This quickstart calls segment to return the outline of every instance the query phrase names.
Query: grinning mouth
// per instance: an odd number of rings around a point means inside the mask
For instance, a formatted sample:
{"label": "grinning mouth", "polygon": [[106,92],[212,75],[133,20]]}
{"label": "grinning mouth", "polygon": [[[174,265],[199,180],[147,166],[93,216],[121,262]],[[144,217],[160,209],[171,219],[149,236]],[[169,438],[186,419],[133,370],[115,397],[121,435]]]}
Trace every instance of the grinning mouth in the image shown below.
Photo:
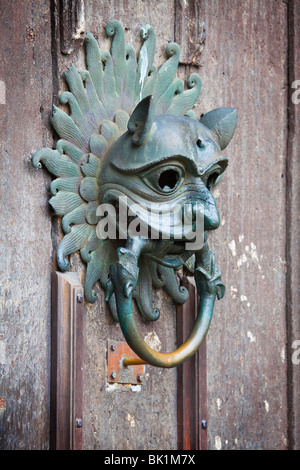
{"label": "grinning mouth", "polygon": [[196,232],[199,234],[205,231],[215,229],[219,224],[219,216],[214,199],[206,187],[201,187],[191,184],[186,186],[184,192],[168,201],[162,202],[156,202],[150,201],[134,193],[129,189],[116,185],[104,185],[102,188],[102,203],[112,205],[114,208],[113,215],[116,219],[110,223],[115,223],[120,238],[126,239],[128,235],[128,225],[135,220],[134,225],[140,224],[140,231],[142,238],[180,240],[184,241],[194,239]]}

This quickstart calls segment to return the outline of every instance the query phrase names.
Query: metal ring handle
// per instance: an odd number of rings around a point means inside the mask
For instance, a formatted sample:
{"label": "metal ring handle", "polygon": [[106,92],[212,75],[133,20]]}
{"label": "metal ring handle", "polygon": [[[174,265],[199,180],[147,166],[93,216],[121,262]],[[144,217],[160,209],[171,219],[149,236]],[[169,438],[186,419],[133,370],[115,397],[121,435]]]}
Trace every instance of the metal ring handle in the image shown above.
{"label": "metal ring handle", "polygon": [[[214,269],[214,261],[212,274],[201,267],[195,270],[195,276],[198,293],[200,287],[200,301],[198,314],[192,331],[187,339],[179,348],[172,352],[168,353],[161,353],[154,350],[144,341],[138,330],[134,317],[132,307],[132,292],[136,283],[138,272],[135,254],[123,248],[119,252],[119,261],[115,263],[111,266],[111,278],[116,298],[117,312],[121,328],[125,338],[130,347],[141,359],[140,363],[146,363],[157,367],[168,368],[176,367],[190,357],[195,354],[205,337],[210,326],[216,294],[221,299],[220,289],[225,286],[219,281],[220,272]],[[127,361],[128,366],[131,361]]]}

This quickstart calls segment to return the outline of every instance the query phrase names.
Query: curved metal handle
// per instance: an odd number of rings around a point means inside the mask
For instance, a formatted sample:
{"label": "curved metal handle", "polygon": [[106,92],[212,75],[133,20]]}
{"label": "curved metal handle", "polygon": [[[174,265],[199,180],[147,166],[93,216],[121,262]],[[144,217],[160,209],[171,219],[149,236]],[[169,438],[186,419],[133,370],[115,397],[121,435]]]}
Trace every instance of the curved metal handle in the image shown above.
{"label": "curved metal handle", "polygon": [[137,258],[133,252],[124,248],[119,249],[118,253],[119,261],[113,264],[110,271],[111,279],[113,285],[116,298],[117,312],[121,328],[125,338],[130,347],[141,359],[141,361],[133,361],[127,360],[125,364],[147,363],[157,367],[169,368],[176,367],[190,357],[195,354],[205,337],[209,328],[213,312],[214,304],[216,294],[219,299],[223,297],[225,288],[220,279],[220,271],[215,267],[214,260],[214,254],[208,250],[207,243],[204,249],[196,257],[196,262],[195,277],[197,290],[200,295],[200,301],[198,314],[193,329],[188,338],[179,348],[172,352],[168,353],[161,353],[154,350],[146,343],[140,334],[133,316],[132,303],[132,292],[135,287],[138,275]]}

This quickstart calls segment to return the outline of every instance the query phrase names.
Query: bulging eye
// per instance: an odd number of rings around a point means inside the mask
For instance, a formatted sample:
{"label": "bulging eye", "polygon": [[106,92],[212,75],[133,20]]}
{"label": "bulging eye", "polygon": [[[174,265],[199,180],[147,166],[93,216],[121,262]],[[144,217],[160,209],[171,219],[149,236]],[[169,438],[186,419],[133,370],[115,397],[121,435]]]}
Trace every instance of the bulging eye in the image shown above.
{"label": "bulging eye", "polygon": [[158,182],[159,187],[164,191],[168,191],[172,190],[176,187],[178,182],[180,178],[180,175],[178,171],[173,169],[169,169],[162,172],[159,177]]}
{"label": "bulging eye", "polygon": [[165,165],[158,168],[153,169],[143,174],[142,178],[148,186],[157,191],[161,193],[170,194],[176,191],[181,185],[183,181],[184,177],[184,170],[182,166],[176,165]]}

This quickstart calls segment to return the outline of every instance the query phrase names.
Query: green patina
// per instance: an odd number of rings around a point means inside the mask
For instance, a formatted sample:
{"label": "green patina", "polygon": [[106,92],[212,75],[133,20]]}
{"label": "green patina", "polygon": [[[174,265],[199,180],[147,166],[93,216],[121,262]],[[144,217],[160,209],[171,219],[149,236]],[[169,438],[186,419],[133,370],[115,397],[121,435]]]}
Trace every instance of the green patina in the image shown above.
{"label": "green patina", "polygon": [[[82,259],[87,265],[85,280],[85,297],[88,302],[95,302],[97,297],[94,287],[98,280],[105,291],[113,318],[120,323],[125,336],[130,345],[144,361],[163,367],[173,367],[194,353],[201,343],[209,327],[215,299],[224,296],[224,286],[220,280],[220,273],[214,264],[214,257],[207,244],[207,232],[219,226],[219,216],[211,190],[220,180],[227,166],[227,159],[221,154],[232,138],[237,120],[236,109],[220,108],[207,113],[198,122],[192,109],[198,98],[201,87],[200,77],[194,73],[188,78],[186,91],[181,80],[176,77],[180,51],[177,43],[169,43],[166,48],[167,61],[158,69],[153,64],[156,44],[154,31],[148,24],[141,29],[142,46],[137,57],[133,48],[125,43],[125,34],[121,24],[115,20],[108,22],[105,33],[112,37],[111,52],[101,52],[94,37],[88,32],[85,39],[87,69],[79,72],[73,65],[64,73],[69,89],[60,95],[60,102],[69,106],[69,115],[55,106],[52,121],[53,126],[60,138],[55,149],[42,148],[33,155],[33,165],[39,169],[42,163],[57,178],[52,181],[50,188],[52,196],[49,202],[57,215],[62,217],[63,238],[57,249],[58,266],[63,272],[70,268],[69,255],[79,251]],[[184,241],[176,238],[177,224],[172,227],[172,237],[165,240],[155,221],[151,222],[158,235],[157,239],[137,236],[113,239],[100,239],[96,227],[103,218],[96,209],[102,204],[114,204],[118,212],[117,200],[124,197],[129,208],[138,203],[144,207],[146,216],[150,209],[158,212],[162,207],[172,209],[175,204],[183,206],[187,203],[194,209],[199,202],[203,207],[205,238],[198,250],[187,250]],[[146,345],[136,330],[132,312],[132,298],[136,301],[141,314],[148,320],[157,320],[160,312],[152,306],[152,288],[164,288],[175,302],[184,303],[187,299],[187,290],[178,284],[176,271],[184,265],[193,273],[201,300],[198,318],[191,336],[184,345],[173,353],[159,356]]]}

